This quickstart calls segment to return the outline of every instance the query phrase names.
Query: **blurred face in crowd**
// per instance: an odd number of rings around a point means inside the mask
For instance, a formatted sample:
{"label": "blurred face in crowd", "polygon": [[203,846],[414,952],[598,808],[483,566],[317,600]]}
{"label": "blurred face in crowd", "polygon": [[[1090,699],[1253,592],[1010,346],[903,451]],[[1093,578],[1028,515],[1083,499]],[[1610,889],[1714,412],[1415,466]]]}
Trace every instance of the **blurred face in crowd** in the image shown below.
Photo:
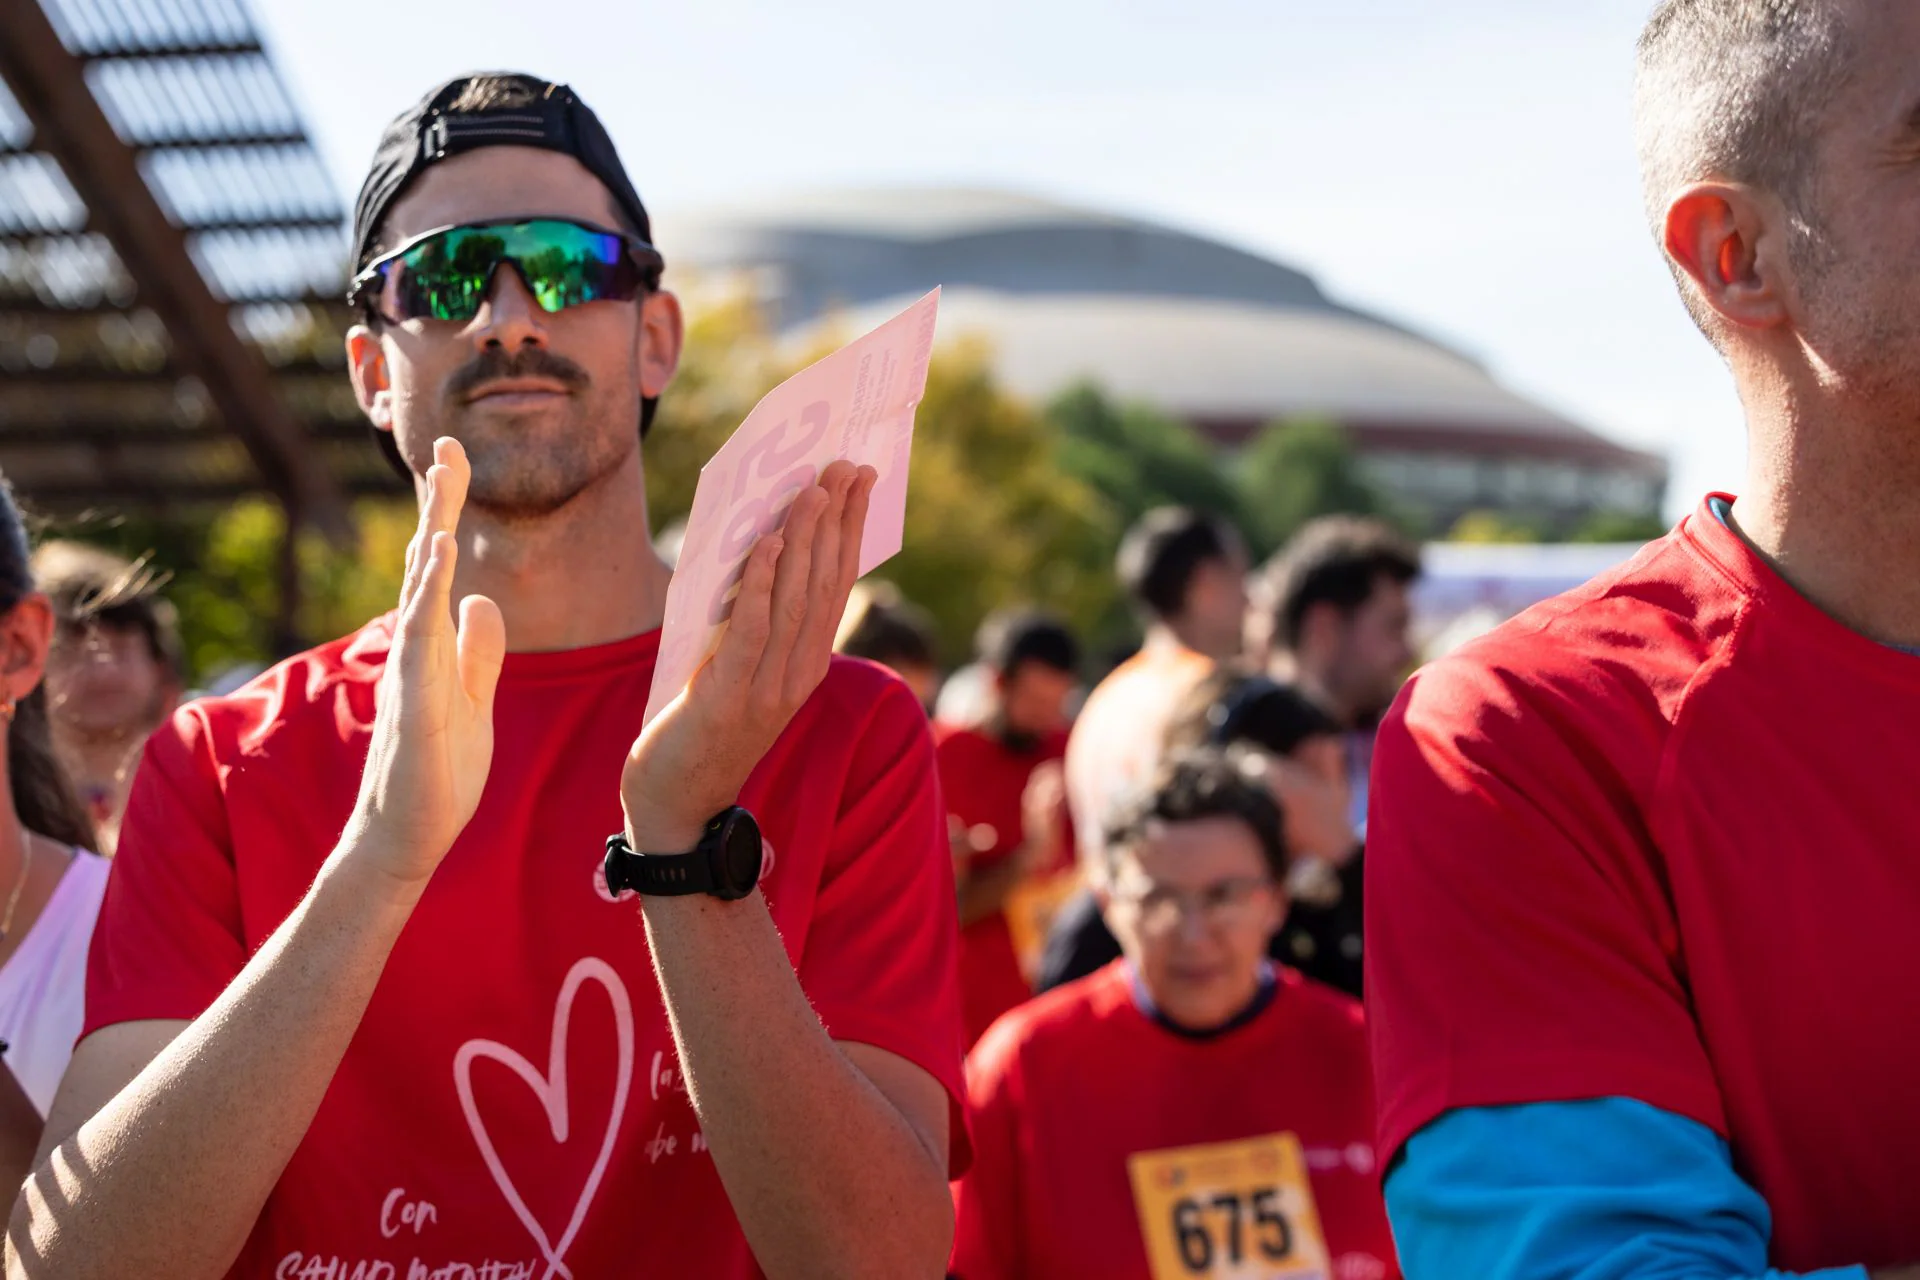
{"label": "blurred face in crowd", "polygon": [[1284,916],[1285,896],[1271,875],[1258,838],[1245,822],[1232,816],[1213,816],[1188,822],[1153,824],[1139,844],[1118,854],[1110,869],[1110,884],[1101,891],[1105,918],[1157,1007],[1176,1024],[1194,1030],[1209,1030],[1230,1021],[1253,1000],[1268,945]]}
{"label": "blurred face in crowd", "polygon": [[1244,620],[1248,605],[1246,579],[1249,567],[1247,554],[1236,546],[1226,557],[1207,560],[1197,567],[1188,585],[1182,622],[1190,644],[1208,657],[1223,661],[1237,656],[1242,648]]}
{"label": "blurred face in crowd", "polygon": [[1414,659],[1410,635],[1411,606],[1408,586],[1382,575],[1368,598],[1350,612],[1329,604],[1315,605],[1303,619],[1297,657],[1303,673],[1340,705],[1330,709],[1360,725],[1380,716],[1392,703]]}
{"label": "blurred face in crowd", "polygon": [[997,679],[1002,723],[1012,732],[1020,735],[1038,737],[1064,730],[1069,723],[1068,707],[1078,685],[1077,675],[1038,661],[1028,660],[1019,663],[1010,675]]}
{"label": "blurred face in crowd", "polygon": [[89,736],[151,731],[166,717],[179,693],[174,679],[140,628],[92,624],[59,626],[48,659],[46,678],[50,714],[57,723],[74,732]]}
{"label": "blurred face in crowd", "polygon": [[[400,451],[417,475],[427,471],[434,438],[446,434],[461,440],[473,468],[469,504],[499,520],[537,518],[562,507],[586,488],[637,461],[640,400],[663,391],[677,364],[681,340],[681,314],[673,295],[657,291],[637,301],[596,301],[549,313],[539,306],[514,269],[497,269],[486,301],[471,321],[412,320],[355,327],[348,339],[356,393],[376,427],[393,431]],[[552,217],[617,228],[623,224],[611,193],[572,157],[536,148],[493,146],[454,156],[429,167],[393,207],[379,237],[385,249],[432,230],[454,224]]]}

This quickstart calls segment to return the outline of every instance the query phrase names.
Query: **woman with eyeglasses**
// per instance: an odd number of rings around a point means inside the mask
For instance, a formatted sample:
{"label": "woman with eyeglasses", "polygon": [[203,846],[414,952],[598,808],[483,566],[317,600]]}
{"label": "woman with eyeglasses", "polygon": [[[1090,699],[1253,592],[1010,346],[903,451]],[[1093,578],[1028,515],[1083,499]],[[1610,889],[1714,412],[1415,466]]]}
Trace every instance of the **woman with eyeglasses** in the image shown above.
{"label": "woman with eyeglasses", "polygon": [[1373,1165],[1373,1092],[1360,1005],[1267,959],[1268,942],[1286,913],[1287,851],[1266,757],[1243,749],[1208,748],[1179,754],[1106,835],[1102,911],[1123,952],[1122,959],[1005,1014],[977,1045],[967,1064],[976,1163],[956,1188],[957,1232],[951,1274],[961,1280],[1171,1280],[1188,1277],[1399,1277]]}

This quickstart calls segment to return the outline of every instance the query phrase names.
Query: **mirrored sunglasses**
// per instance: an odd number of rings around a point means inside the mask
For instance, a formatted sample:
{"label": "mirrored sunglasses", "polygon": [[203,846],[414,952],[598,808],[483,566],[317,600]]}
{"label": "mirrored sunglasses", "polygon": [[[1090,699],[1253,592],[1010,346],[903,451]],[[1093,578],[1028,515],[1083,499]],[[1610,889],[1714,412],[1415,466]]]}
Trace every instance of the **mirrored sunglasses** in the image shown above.
{"label": "mirrored sunglasses", "polygon": [[534,219],[520,222],[455,225],[429,231],[376,260],[356,276],[349,287],[348,303],[396,324],[411,319],[471,321],[488,294],[496,271],[503,264],[511,265],[542,309],[550,313],[587,302],[631,300],[656,283],[664,260],[651,244],[633,235],[568,220]]}

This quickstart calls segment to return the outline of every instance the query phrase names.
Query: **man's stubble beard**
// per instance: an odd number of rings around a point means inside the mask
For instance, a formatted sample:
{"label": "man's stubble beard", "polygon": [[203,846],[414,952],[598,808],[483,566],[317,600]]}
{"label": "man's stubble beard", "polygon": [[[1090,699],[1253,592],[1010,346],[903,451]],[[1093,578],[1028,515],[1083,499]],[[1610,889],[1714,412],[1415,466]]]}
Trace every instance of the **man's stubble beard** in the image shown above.
{"label": "man's stubble beard", "polygon": [[638,400],[623,431],[617,397],[597,387],[573,394],[561,423],[523,426],[510,419],[455,413],[443,432],[461,441],[472,467],[467,502],[472,509],[498,524],[524,523],[550,517],[620,468],[638,444]]}

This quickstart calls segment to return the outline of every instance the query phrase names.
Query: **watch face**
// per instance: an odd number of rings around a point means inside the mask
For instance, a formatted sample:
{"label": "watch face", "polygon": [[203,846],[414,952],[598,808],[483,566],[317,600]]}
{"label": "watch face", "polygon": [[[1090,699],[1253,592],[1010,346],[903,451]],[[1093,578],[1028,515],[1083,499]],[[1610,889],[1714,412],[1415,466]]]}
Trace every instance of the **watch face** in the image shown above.
{"label": "watch face", "polygon": [[720,856],[724,880],[723,888],[737,896],[744,896],[752,891],[759,878],[762,861],[762,838],[756,822],[743,811],[734,815],[726,824]]}

